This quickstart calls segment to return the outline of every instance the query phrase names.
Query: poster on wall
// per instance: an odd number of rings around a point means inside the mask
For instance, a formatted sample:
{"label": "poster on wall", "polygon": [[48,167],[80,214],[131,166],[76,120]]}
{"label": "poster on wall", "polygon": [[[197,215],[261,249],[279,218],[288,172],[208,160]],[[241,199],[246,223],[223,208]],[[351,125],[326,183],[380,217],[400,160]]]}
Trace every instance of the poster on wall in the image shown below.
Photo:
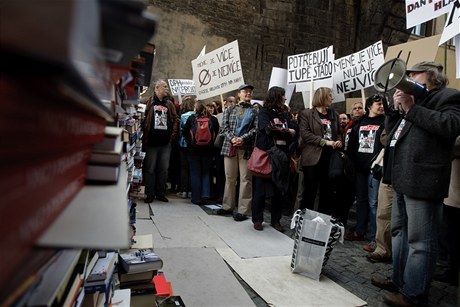
{"label": "poster on wall", "polygon": [[309,81],[323,80],[324,79],[332,78],[333,72],[333,63],[334,61],[333,46],[331,46],[318,50],[310,52],[288,56],[287,58],[288,84],[294,84]]}
{"label": "poster on wall", "polygon": [[192,61],[193,79],[195,85],[197,98],[202,100],[235,90],[242,84],[244,83],[243,74],[240,58],[239,49],[237,40],[212,51]]}
{"label": "poster on wall", "polygon": [[376,70],[385,62],[382,41],[379,41],[360,51],[338,59],[334,63],[334,75],[333,79],[334,81],[333,92],[337,95],[343,94],[363,89],[374,85],[374,75]]}

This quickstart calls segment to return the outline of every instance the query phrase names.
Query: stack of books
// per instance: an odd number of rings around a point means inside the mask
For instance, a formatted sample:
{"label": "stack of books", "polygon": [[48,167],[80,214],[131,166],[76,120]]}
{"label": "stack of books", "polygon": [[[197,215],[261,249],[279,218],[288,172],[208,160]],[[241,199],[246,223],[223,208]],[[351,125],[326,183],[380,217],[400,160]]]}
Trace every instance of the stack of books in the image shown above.
{"label": "stack of books", "polygon": [[133,295],[140,294],[155,293],[155,288],[153,283],[153,279],[157,271],[163,267],[163,261],[158,255],[153,252],[153,248],[137,249],[139,248],[131,248],[133,249],[119,250],[119,271],[120,289],[130,288]]}
{"label": "stack of books", "polygon": [[115,183],[118,181],[120,170],[120,165],[125,156],[123,152],[123,144],[121,137],[123,129],[121,128],[108,126],[105,129],[104,139],[100,142],[94,144],[89,162],[88,169],[87,180],[91,182],[102,182]]}
{"label": "stack of books", "polygon": [[113,293],[114,288],[113,281],[113,274],[115,270],[117,258],[117,252],[101,252],[93,268],[86,278],[84,284],[84,297],[82,301],[84,306],[109,306]]}

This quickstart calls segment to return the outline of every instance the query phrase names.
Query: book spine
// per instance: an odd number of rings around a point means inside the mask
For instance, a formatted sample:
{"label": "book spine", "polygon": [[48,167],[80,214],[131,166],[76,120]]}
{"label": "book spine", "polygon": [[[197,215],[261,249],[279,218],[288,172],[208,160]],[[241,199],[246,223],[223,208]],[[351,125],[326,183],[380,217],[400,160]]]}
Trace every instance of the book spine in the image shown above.
{"label": "book spine", "polygon": [[90,147],[76,152],[67,153],[41,160],[30,162],[24,161],[23,165],[17,167],[0,165],[0,173],[12,175],[0,177],[0,195],[2,195],[2,202],[0,206],[1,215],[5,217],[0,224],[0,245],[4,247],[0,251],[0,263],[5,264],[0,272],[0,288],[7,281],[9,276],[14,273],[33,246],[35,241],[65,208],[84,185],[86,173],[87,161],[91,151]]}
{"label": "book spine", "polygon": [[11,85],[7,78],[0,78],[0,90],[2,94],[0,120],[0,131],[3,135],[0,139],[0,159],[9,161],[30,158],[33,151],[35,157],[40,154],[44,155],[68,148],[76,148],[86,145],[92,145],[104,139],[106,120],[89,112],[84,111],[64,101],[52,103],[39,95],[32,95],[23,89],[19,90],[16,85]]}

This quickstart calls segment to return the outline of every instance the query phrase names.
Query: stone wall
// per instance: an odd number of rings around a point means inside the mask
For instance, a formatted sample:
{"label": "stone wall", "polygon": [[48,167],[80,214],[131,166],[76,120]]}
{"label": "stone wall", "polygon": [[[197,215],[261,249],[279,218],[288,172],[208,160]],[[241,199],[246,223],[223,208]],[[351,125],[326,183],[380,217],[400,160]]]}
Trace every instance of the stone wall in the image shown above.
{"label": "stone wall", "polygon": [[373,1],[330,0],[236,0],[231,2],[224,0],[195,1],[185,0],[172,0],[168,1],[150,0],[148,10],[159,17],[159,26],[153,41],[156,47],[156,54],[154,66],[153,79],[164,78],[192,78],[191,62],[206,44],[206,50],[210,51],[234,40],[238,40],[243,71],[245,81],[255,86],[255,96],[262,99],[267,89],[272,67],[286,67],[287,56],[319,49],[332,45],[337,58],[357,51],[381,39],[385,46],[407,41],[408,35],[404,28],[405,24],[404,1],[377,0]]}

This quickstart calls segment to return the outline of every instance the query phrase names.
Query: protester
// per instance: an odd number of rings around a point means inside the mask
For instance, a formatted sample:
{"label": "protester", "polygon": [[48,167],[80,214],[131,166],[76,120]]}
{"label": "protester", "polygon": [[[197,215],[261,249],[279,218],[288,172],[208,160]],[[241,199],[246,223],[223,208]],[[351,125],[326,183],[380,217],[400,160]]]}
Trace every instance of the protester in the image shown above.
{"label": "protester", "polygon": [[248,84],[242,84],[238,90],[239,103],[232,107],[225,109],[222,124],[222,132],[225,136],[221,153],[224,157],[224,163],[226,179],[223,200],[222,204],[223,208],[216,211],[217,215],[225,215],[232,214],[236,204],[236,187],[238,176],[239,175],[240,182],[238,200],[238,211],[234,216],[234,221],[242,221],[247,219],[247,215],[251,214],[252,194],[252,175],[247,168],[247,162],[253,150],[257,124],[257,113],[250,103],[254,87]]}
{"label": "protester", "polygon": [[188,149],[187,151],[188,144],[184,136],[183,131],[185,124],[190,115],[194,114],[195,105],[195,101],[189,95],[183,98],[181,106],[180,124],[179,135],[180,159],[180,185],[179,192],[175,195],[182,198],[187,198],[189,193],[191,193],[190,181],[190,177],[188,157]]}
{"label": "protester", "polygon": [[166,185],[171,149],[171,142],[176,142],[178,139],[178,117],[175,106],[168,98],[169,89],[165,80],[157,80],[154,85],[154,94],[148,99],[146,109],[146,116],[143,125],[143,148],[146,153],[143,165],[143,176],[145,185],[146,203],[152,202],[155,198],[164,202],[169,202],[165,195]]}
{"label": "protester", "polygon": [[334,199],[334,185],[328,174],[330,159],[333,150],[339,149],[343,146],[338,117],[338,114],[331,107],[333,101],[331,88],[320,87],[315,91],[312,102],[313,108],[302,110],[299,114],[299,125],[301,140],[303,147],[301,157],[301,161],[304,178],[304,192],[300,208],[314,209],[316,195],[319,185],[319,202],[318,211],[329,215],[334,213],[334,206],[338,204],[336,199]]}
{"label": "protester", "polygon": [[453,154],[451,177],[448,196],[444,201],[444,204],[442,208],[442,224],[439,235],[440,245],[440,252],[438,258],[445,260],[445,267],[438,272],[435,272],[434,279],[440,281],[449,283],[454,285],[458,285],[460,270],[460,242],[458,238],[456,225],[460,220],[460,136],[456,138]]}
{"label": "protester", "polygon": [[[187,142],[188,157],[190,172],[190,177],[192,193],[191,202],[198,205],[204,205],[208,204],[211,194],[210,179],[210,175],[214,150],[214,141],[216,136],[219,131],[219,125],[217,119],[209,113],[209,110],[202,101],[195,104],[195,114],[190,115],[183,128],[183,134]],[[200,135],[200,130],[208,130]],[[198,121],[203,118],[205,121]],[[199,136],[204,138],[197,138]]]}
{"label": "protester", "polygon": [[442,207],[444,198],[448,196],[451,167],[451,156],[455,139],[460,133],[460,92],[446,87],[448,80],[444,74],[442,65],[434,62],[419,62],[407,71],[409,78],[425,86],[427,90],[426,94],[415,96],[397,89],[393,95],[394,103],[391,107],[385,125],[390,133],[385,150],[384,169],[384,183],[391,183],[396,193],[393,203],[391,222],[392,231],[393,271],[391,280],[374,276],[371,281],[376,286],[398,292],[384,295],[384,301],[393,306],[423,305],[428,303],[429,290],[436,260],[439,213]]}
{"label": "protester", "polygon": [[[271,198],[271,226],[281,232],[285,232],[280,223],[282,213],[283,203],[287,201],[285,195],[289,186],[289,163],[291,154],[290,149],[290,145],[295,139],[296,132],[288,115],[284,110],[285,92],[283,88],[275,86],[270,88],[265,98],[263,107],[258,111],[258,121],[256,141],[256,145],[259,149],[270,152],[270,156],[272,160],[272,165],[276,166],[285,162],[282,168],[285,176],[279,175],[283,172],[273,170],[273,175],[270,179],[254,176],[253,177],[254,188],[253,195],[252,220],[254,229],[261,231],[263,228],[265,202],[267,198]],[[278,159],[279,163],[273,163],[275,158]]]}
{"label": "protester", "polygon": [[349,135],[347,154],[353,162],[355,167],[356,218],[356,226],[354,231],[348,232],[345,236],[345,240],[352,240],[364,241],[367,228],[368,220],[370,223],[370,242],[363,248],[369,252],[374,252],[376,245],[375,241],[376,227],[376,218],[379,183],[381,182],[372,175],[370,166],[372,162],[379,154],[383,147],[380,141],[380,136],[384,129],[384,109],[383,104],[385,99],[381,94],[376,94],[366,99],[366,111],[365,115],[355,121],[352,129]]}
{"label": "protester", "polygon": [[[393,196],[394,192],[392,186],[386,183],[380,182],[378,193],[378,201],[376,221],[376,226],[377,226],[375,239],[376,245],[375,250],[366,256],[368,260],[374,263],[381,262],[391,262],[392,249],[391,242],[391,215]],[[387,133],[384,129],[379,139],[384,147],[387,141]],[[383,176],[383,161],[374,161],[373,164],[376,163],[381,162],[382,166],[382,174],[378,174],[378,176]],[[380,153],[377,159],[383,158]]]}
{"label": "protester", "polygon": [[342,129],[342,130],[346,130],[345,129],[348,123],[351,119],[349,115],[345,113],[341,113],[340,115],[339,113],[339,119],[340,125]]}

